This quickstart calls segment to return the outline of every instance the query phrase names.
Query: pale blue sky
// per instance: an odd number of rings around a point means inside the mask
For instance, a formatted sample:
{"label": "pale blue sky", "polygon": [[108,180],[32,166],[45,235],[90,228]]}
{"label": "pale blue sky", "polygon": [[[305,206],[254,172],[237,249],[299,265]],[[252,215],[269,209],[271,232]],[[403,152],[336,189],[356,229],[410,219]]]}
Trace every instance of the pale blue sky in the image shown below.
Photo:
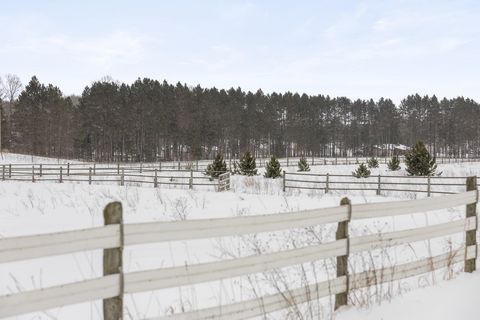
{"label": "pale blue sky", "polygon": [[391,97],[397,102],[409,93],[433,94],[450,97],[460,95],[480,100],[480,1],[152,1],[20,1],[1,1],[0,22],[0,74],[15,73],[25,82],[34,74],[42,81],[56,84],[67,94],[80,94],[85,86],[107,74],[121,81],[131,82],[140,77],[224,88],[240,86],[245,90],[286,91],[343,95],[353,98],[368,98]]}

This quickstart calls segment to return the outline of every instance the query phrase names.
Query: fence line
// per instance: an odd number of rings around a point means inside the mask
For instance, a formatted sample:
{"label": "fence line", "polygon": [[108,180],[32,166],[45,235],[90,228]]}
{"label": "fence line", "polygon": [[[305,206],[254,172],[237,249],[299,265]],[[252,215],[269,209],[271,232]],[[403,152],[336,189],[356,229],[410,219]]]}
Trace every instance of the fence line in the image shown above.
{"label": "fence line", "polygon": [[[191,319],[192,315],[197,319],[244,319],[291,307],[291,302],[284,297],[294,298],[293,303],[306,302],[317,298],[336,295],[336,309],[347,303],[346,297],[351,290],[421,274],[456,263],[465,262],[465,272],[473,272],[476,268],[475,261],[477,257],[477,219],[476,206],[478,195],[476,176],[467,179],[467,192],[438,197],[385,203],[353,204],[346,198],[342,199],[340,207],[309,210],[284,214],[167,222],[123,224],[121,203],[110,203],[104,210],[105,227],[33,236],[28,236],[0,239],[0,262],[8,262],[100,248],[104,248],[104,277],[80,282],[8,295],[0,297],[0,317],[13,316],[60,306],[104,298],[104,319],[122,319],[123,294],[155,290],[224,279],[329,258],[337,257],[337,278],[284,292],[214,308],[209,308],[160,318],[169,320]],[[126,273],[122,272],[122,252],[124,246],[157,242],[217,237],[312,226],[327,223],[338,223],[336,241],[299,248],[220,261]],[[391,247],[448,235],[465,232],[466,244],[452,253],[448,253],[383,269],[350,274],[348,268],[349,253],[359,252]],[[354,237],[348,235],[348,221],[430,211],[466,205],[466,217],[455,221],[418,228]],[[382,272],[382,279],[376,279],[376,272]]]}
{"label": "fence line", "polygon": [[203,173],[191,170],[165,170],[161,171],[153,168],[139,167],[123,167],[119,165],[112,167],[98,167],[94,165],[93,167],[68,166],[48,165],[42,164],[34,165],[10,164],[8,165],[2,165],[2,180],[41,182],[47,181],[60,183],[67,182],[87,182],[90,184],[98,182],[107,183],[116,183],[122,186],[126,184],[137,184],[156,187],[163,185],[180,186],[191,189],[195,187],[212,187],[219,191],[226,191],[230,189],[230,173],[226,172],[218,178],[214,178],[207,176]]}
{"label": "fence line", "polygon": [[[465,182],[459,183],[458,180],[463,180],[467,177],[426,176],[400,176],[374,175],[364,178],[357,178],[352,175],[334,174],[298,173],[291,173],[284,171],[282,176],[283,180],[283,191],[290,189],[319,190],[327,193],[331,191],[372,191],[379,195],[384,191],[426,193],[428,197],[433,194],[449,194],[458,193],[460,189],[465,187]],[[455,190],[446,190],[443,187],[451,187]],[[435,189],[438,187],[442,187],[441,189]]]}

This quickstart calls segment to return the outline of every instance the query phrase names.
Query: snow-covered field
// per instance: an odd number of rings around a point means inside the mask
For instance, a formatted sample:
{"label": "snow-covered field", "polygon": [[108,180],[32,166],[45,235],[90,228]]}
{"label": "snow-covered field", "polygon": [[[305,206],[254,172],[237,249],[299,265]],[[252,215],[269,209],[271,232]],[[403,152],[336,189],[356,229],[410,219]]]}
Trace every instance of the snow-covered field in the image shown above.
{"label": "snow-covered field", "polygon": [[[411,194],[401,194],[376,196],[370,192],[350,194],[339,192],[329,194],[306,192],[282,192],[280,180],[267,180],[259,176],[253,178],[237,177],[232,178],[232,191],[220,193],[210,191],[169,189],[131,186],[45,183],[39,184],[7,181],[0,183],[0,238],[77,229],[103,225],[102,209],[110,201],[122,201],[125,223],[223,217],[290,212],[306,209],[337,206],[343,196],[348,196],[353,203],[393,201],[411,198]],[[279,288],[292,287],[323,280],[332,276],[332,261],[320,262],[285,268],[271,273],[214,282],[188,287],[125,296],[126,319],[140,319],[230,303],[268,293],[275,293]],[[274,251],[333,240],[336,225],[326,225],[308,229],[264,233],[257,236],[229,237],[218,239],[173,242],[129,247],[124,253],[125,272],[197,263]],[[5,264],[0,264],[0,295],[76,281],[101,276],[102,270],[101,250]],[[452,236],[376,252],[366,255],[356,255],[352,268],[358,271],[406,262],[451,250],[462,245],[464,234]],[[464,218],[464,206],[432,212],[381,219],[357,221],[351,224],[353,236],[419,227]],[[369,306],[375,301],[402,294],[421,286],[442,283],[442,279],[455,277],[462,266],[387,285],[380,294],[377,289],[358,291],[352,301],[359,306]],[[14,319],[101,319],[101,301],[96,301],[22,316]],[[330,319],[331,298],[299,308],[304,319]],[[480,175],[480,164],[465,163],[439,166],[439,171],[448,176]],[[381,315],[386,307],[372,309],[372,314],[380,317],[372,318],[363,311],[356,317],[356,309],[340,313],[338,319],[401,319]],[[312,166],[312,172],[349,174],[356,166]],[[269,319],[298,319],[299,313],[276,312]],[[19,162],[22,156],[3,155],[2,163]],[[382,166],[372,174],[386,173],[386,168]],[[24,157],[25,163],[32,162],[31,157]],[[49,159],[33,160],[45,163]],[[472,278],[462,276],[461,281]],[[407,317],[415,319],[412,314]]]}

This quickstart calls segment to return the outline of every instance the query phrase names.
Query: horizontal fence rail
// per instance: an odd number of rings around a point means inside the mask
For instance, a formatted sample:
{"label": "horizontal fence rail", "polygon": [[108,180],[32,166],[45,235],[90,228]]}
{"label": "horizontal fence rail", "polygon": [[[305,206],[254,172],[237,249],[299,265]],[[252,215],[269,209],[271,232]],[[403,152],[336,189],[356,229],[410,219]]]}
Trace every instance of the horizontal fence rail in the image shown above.
{"label": "horizontal fence rail", "polygon": [[465,190],[465,177],[429,176],[404,176],[382,175],[372,175],[368,177],[358,178],[352,175],[338,174],[322,174],[298,172],[294,173],[283,171],[283,192],[288,189],[307,190],[318,190],[327,193],[333,191],[370,191],[379,195],[383,192],[404,192],[423,193],[429,196],[433,194],[451,194],[458,193]]}
{"label": "horizontal fence rail", "polygon": [[169,186],[192,189],[199,187],[210,187],[217,191],[226,191],[230,189],[230,172],[223,173],[217,178],[206,176],[204,172],[197,172],[192,169],[188,170],[166,169],[160,170],[155,168],[139,166],[109,166],[105,165],[86,167],[80,164],[55,165],[49,164],[36,164],[32,165],[16,164],[0,165],[1,180],[39,182],[56,182],[60,183],[69,182],[81,182],[90,184],[105,183],[111,183],[121,185],[151,186],[156,188],[160,186]]}
{"label": "horizontal fence rail", "polygon": [[[410,277],[442,268],[455,263],[465,263],[465,272],[472,272],[476,269],[478,217],[476,211],[478,196],[476,177],[469,177],[466,184],[467,192],[431,198],[381,203],[353,204],[345,197],[338,207],[308,210],[292,213],[185,221],[123,224],[121,203],[111,203],[104,209],[105,226],[81,230],[0,239],[0,262],[4,263],[96,249],[104,249],[104,276],[75,283],[0,296],[0,317],[7,317],[71,304],[104,299],[104,319],[120,319],[124,294],[156,290],[196,284],[257,273],[329,258],[337,258],[337,278],[275,294],[213,308],[209,308],[163,317],[159,319],[246,319],[291,307],[291,302],[284,297],[294,298],[296,303],[308,302],[313,299],[335,295],[335,309],[346,304],[348,294],[351,290]],[[314,226],[337,223],[336,240],[305,247],[212,262],[132,272],[123,274],[121,253],[124,246],[166,241],[187,240],[257,233]],[[459,233],[465,233],[466,244],[452,252],[383,269],[350,274],[348,264],[349,254],[398,246]],[[354,220],[375,218],[426,212],[466,205],[466,218],[449,222],[417,228],[353,237],[348,235],[348,224]],[[375,272],[382,272],[382,278],[378,280]]]}

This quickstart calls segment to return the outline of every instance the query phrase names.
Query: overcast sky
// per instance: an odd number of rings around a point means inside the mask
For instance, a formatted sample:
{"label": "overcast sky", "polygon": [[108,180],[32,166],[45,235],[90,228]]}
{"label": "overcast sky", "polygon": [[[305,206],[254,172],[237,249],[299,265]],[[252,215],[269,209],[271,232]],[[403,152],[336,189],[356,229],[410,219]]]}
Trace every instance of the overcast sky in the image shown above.
{"label": "overcast sky", "polygon": [[197,1],[2,1],[0,16],[0,74],[15,73],[26,83],[35,74],[41,81],[56,84],[66,94],[80,94],[86,85],[106,75],[129,83],[140,77],[224,88],[241,86],[244,90],[287,91],[364,98],[391,97],[396,103],[410,93],[433,94],[450,97],[460,95],[480,100],[480,1]]}

